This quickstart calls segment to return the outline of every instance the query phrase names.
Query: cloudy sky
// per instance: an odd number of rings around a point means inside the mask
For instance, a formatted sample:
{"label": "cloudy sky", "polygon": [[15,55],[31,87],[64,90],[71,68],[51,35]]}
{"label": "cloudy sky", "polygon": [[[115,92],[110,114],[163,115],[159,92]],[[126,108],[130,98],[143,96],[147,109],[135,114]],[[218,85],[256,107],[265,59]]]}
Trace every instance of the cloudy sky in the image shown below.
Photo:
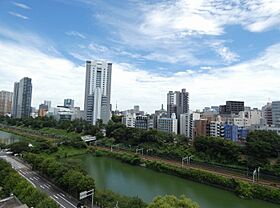
{"label": "cloudy sky", "polygon": [[207,106],[223,104],[227,100],[244,100],[246,104],[255,107],[260,107],[270,100],[280,100],[280,0],[123,0],[119,1],[113,0],[0,0],[0,90],[12,91],[14,82],[25,76],[31,77],[33,82],[33,96],[32,105],[36,107],[45,100],[51,100],[54,105],[62,104],[64,98],[71,98],[75,100],[75,104],[83,108],[85,73],[85,59],[104,59],[113,63],[112,91],[112,105],[118,104],[118,108],[122,110],[131,108],[137,103],[145,111],[150,112],[159,108],[161,104],[166,104],[166,95],[169,90],[179,90],[185,87],[190,93],[191,110]]}

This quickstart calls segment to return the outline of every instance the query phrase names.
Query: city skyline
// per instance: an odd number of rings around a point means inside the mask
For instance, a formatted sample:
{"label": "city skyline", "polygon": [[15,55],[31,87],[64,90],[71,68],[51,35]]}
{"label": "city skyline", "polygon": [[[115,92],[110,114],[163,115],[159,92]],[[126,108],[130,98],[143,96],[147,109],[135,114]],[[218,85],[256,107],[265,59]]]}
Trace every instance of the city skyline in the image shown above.
{"label": "city skyline", "polygon": [[[14,82],[25,76],[31,77],[34,85],[32,106],[37,106],[45,100],[51,100],[54,106],[63,104],[63,99],[68,97],[74,99],[77,106],[84,106],[85,66],[86,59],[105,59],[114,64],[114,70],[112,76],[112,94],[111,103],[114,107],[117,100],[119,109],[128,109],[134,105],[140,105],[146,112],[152,112],[166,102],[166,93],[171,90],[176,90],[184,88],[190,93],[190,109],[201,109],[206,106],[219,105],[228,100],[245,100],[245,105],[260,108],[270,100],[279,100],[280,54],[279,30],[280,20],[280,4],[276,1],[254,1],[238,3],[233,2],[220,7],[213,1],[211,5],[201,1],[154,1],[150,3],[146,1],[129,1],[125,2],[76,0],[70,3],[60,0],[44,2],[39,2],[31,1],[4,1],[0,3],[0,89],[12,92]],[[48,17],[54,20],[51,25],[44,19]],[[52,10],[54,15],[48,15]],[[114,14],[113,20],[109,14]],[[62,5],[64,10],[60,12]],[[126,16],[121,15],[125,12]]]}

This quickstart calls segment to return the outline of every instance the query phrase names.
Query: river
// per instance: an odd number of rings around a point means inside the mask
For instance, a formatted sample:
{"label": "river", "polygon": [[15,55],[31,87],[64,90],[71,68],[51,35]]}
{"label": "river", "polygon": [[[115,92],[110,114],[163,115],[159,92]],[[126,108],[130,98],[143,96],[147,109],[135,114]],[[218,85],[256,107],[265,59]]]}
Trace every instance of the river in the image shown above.
{"label": "river", "polygon": [[183,194],[200,204],[200,208],[279,208],[279,205],[273,204],[258,200],[247,200],[239,198],[233,193],[206,185],[190,181],[166,174],[157,172],[146,168],[128,165],[117,160],[105,157],[96,157],[89,155],[83,155],[77,157],[82,166],[88,173],[91,176],[95,179],[97,188],[102,189],[108,189],[121,194],[129,196],[137,196],[146,202],[150,202],[155,196],[159,195],[172,194],[178,196],[183,195]]}
{"label": "river", "polygon": [[19,136],[9,133],[2,131],[0,131],[0,143],[9,144],[11,144],[21,140],[22,138]]}

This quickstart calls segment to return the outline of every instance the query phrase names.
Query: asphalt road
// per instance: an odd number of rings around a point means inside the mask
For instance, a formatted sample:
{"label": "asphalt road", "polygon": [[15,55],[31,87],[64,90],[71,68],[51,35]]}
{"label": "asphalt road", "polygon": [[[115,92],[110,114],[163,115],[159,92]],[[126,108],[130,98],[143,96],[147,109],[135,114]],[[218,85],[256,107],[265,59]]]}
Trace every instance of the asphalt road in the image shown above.
{"label": "asphalt road", "polygon": [[69,196],[58,188],[53,184],[35,172],[33,171],[27,166],[21,162],[17,160],[15,160],[12,156],[6,155],[0,153],[0,157],[10,163],[15,170],[23,177],[27,180],[36,188],[49,195],[60,207],[65,208],[72,208],[77,207],[78,201],[75,199]]}

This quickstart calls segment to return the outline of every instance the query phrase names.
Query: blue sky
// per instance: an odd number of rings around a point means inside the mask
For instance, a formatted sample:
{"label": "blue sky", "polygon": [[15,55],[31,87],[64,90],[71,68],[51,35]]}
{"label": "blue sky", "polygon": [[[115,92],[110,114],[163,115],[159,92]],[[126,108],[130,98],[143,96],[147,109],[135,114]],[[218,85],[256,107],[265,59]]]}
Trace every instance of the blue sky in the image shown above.
{"label": "blue sky", "polygon": [[12,91],[13,83],[24,76],[30,76],[33,80],[34,89],[33,98],[33,105],[37,106],[46,99],[52,100],[54,105],[61,104],[66,97],[76,99],[76,104],[83,107],[85,71],[84,67],[85,59],[104,59],[113,63],[113,77],[112,100],[113,106],[117,102],[120,109],[131,108],[134,104],[138,104],[146,111],[150,112],[160,107],[161,103],[166,104],[166,93],[170,90],[179,90],[184,87],[190,92],[192,109],[221,104],[230,99],[245,100],[246,104],[255,107],[260,107],[270,100],[280,100],[280,0],[166,0],[53,0],[39,1],[33,0],[1,0],[0,5],[0,89]]}

